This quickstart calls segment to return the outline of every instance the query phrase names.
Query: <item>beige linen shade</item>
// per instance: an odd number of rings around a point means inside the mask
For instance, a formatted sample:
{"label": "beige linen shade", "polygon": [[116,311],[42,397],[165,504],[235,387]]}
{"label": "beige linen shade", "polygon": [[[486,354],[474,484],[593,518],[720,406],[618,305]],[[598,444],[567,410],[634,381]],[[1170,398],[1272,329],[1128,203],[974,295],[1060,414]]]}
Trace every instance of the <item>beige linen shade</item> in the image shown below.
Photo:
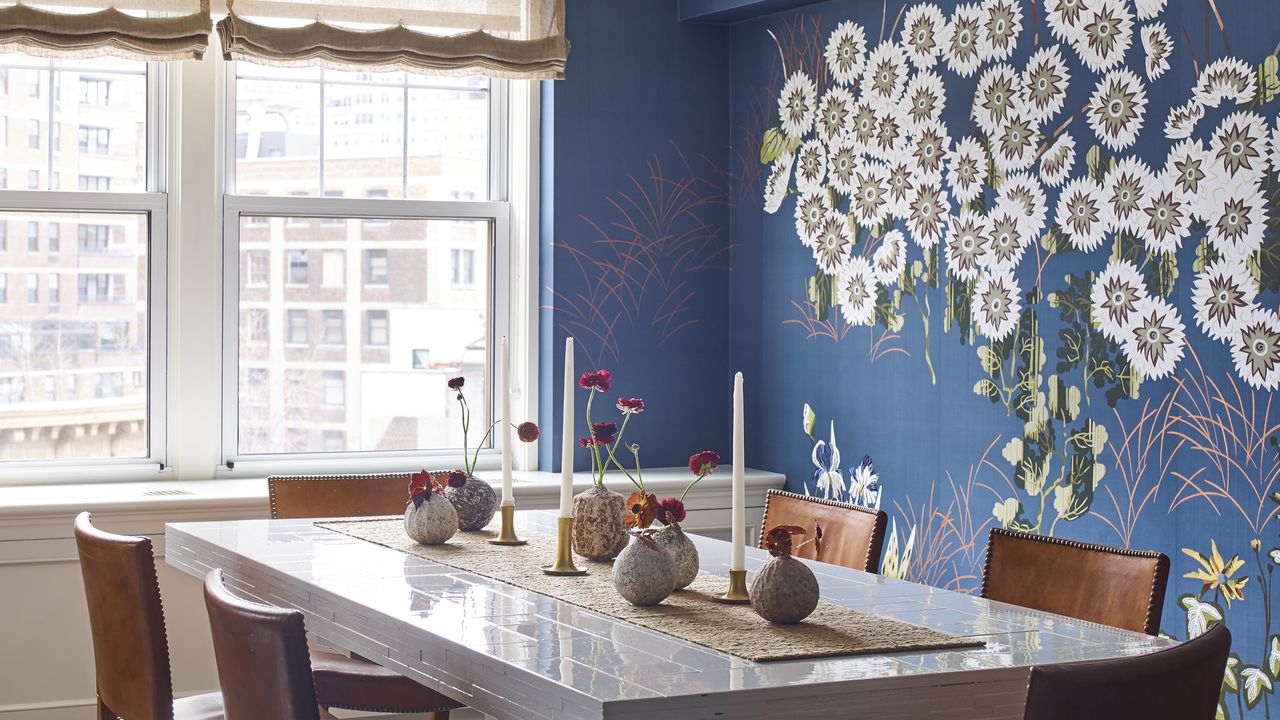
{"label": "beige linen shade", "polygon": [[42,57],[77,58],[108,56],[151,61],[198,59],[205,53],[212,25],[208,0],[52,0],[45,2],[24,2],[17,4],[7,0],[0,0],[0,53],[20,53]]}

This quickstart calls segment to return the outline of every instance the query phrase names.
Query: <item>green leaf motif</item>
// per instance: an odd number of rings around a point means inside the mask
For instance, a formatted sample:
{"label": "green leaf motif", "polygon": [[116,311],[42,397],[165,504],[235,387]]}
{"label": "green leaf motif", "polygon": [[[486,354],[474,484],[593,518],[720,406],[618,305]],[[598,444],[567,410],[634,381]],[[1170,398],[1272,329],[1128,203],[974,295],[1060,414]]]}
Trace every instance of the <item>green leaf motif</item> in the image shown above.
{"label": "green leaf motif", "polygon": [[993,401],[997,401],[1000,396],[1000,392],[999,388],[994,382],[985,378],[978,381],[974,386],[974,393],[980,396],[985,397]]}
{"label": "green leaf motif", "polygon": [[780,158],[787,146],[787,139],[780,127],[771,127],[764,133],[760,151],[760,163],[767,165]]}
{"label": "green leaf motif", "polygon": [[1259,105],[1271,102],[1280,92],[1280,73],[1278,73],[1280,62],[1275,55],[1270,55],[1259,65],[1258,74],[1258,86],[1256,101]]}
{"label": "green leaf motif", "polygon": [[1269,648],[1267,659],[1268,671],[1273,679],[1280,679],[1280,636],[1273,635],[1270,639]]}
{"label": "green leaf motif", "polygon": [[1248,708],[1253,709],[1260,701],[1264,692],[1270,694],[1275,690],[1271,679],[1262,669],[1255,666],[1245,666],[1240,673],[1243,684],[1245,701]]}
{"label": "green leaf motif", "polygon": [[1223,620],[1223,612],[1213,603],[1201,602],[1195,595],[1187,594],[1180,597],[1179,604],[1186,612],[1186,623],[1188,639],[1193,639],[1202,635],[1208,630],[1210,626],[1219,623]]}
{"label": "green leaf motif", "polygon": [[1238,668],[1241,662],[1239,656],[1235,653],[1231,653],[1228,658],[1224,671],[1224,686],[1227,691],[1234,694],[1239,692],[1239,687]]}

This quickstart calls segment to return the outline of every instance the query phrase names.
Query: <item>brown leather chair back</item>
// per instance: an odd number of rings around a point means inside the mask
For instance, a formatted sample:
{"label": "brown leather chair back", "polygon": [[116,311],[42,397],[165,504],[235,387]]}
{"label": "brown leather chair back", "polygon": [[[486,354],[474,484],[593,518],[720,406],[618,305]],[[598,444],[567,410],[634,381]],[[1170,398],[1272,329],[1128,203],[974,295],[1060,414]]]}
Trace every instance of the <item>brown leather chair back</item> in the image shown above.
{"label": "brown leather chair back", "polygon": [[220,570],[212,570],[205,580],[205,596],[226,720],[319,720],[319,713],[302,613],[246,601],[232,595],[225,587]]}
{"label": "brown leather chair back", "polygon": [[99,708],[101,717],[121,717],[130,720],[173,720],[172,682],[164,619],[151,540],[147,538],[109,534],[94,527],[89,513],[83,511],[74,520],[74,530],[84,583],[94,655]]}
{"label": "brown leather chair back", "polygon": [[1168,557],[1160,553],[1089,544],[1011,531],[997,528],[990,533],[982,590],[982,597],[1120,628],[1154,635],[1158,632],[1170,566]]}
{"label": "brown leather chair back", "polygon": [[793,552],[795,556],[875,573],[879,568],[887,520],[886,513],[854,505],[771,489],[767,494],[759,546],[763,546],[767,531],[779,525],[797,525],[806,529],[806,535],[798,539],[800,543],[815,538],[816,528],[821,528],[821,542],[809,542]]}
{"label": "brown leather chair back", "polygon": [[1166,720],[1211,720],[1215,715],[1232,636],[1225,625],[1220,624],[1189,642],[1148,655],[1128,658],[1033,667],[1031,674],[1024,720],[1132,720],[1139,718]]}
{"label": "brown leather chair back", "polygon": [[353,475],[281,475],[268,477],[272,518],[359,517],[403,514],[409,499],[409,485],[412,473],[388,473]]}

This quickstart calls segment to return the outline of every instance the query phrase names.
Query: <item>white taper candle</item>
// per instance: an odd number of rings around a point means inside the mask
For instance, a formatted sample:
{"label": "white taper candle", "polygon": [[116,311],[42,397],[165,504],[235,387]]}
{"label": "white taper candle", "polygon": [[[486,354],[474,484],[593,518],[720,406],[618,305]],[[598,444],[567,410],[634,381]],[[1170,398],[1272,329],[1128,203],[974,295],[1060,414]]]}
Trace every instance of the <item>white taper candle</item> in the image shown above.
{"label": "white taper candle", "polygon": [[575,389],[573,352],[574,348],[573,337],[566,338],[564,368],[565,366],[564,385],[562,440],[562,469],[559,517],[566,518],[573,516],[572,506],[574,454],[574,411]]}
{"label": "white taper candle", "polygon": [[745,570],[745,490],[743,380],[742,372],[735,374],[733,395],[732,478],[732,545],[731,570]]}
{"label": "white taper candle", "polygon": [[501,396],[502,451],[502,505],[514,505],[512,470],[512,459],[515,448],[511,431],[511,390],[509,350],[506,336],[500,342],[501,366],[500,392]]}

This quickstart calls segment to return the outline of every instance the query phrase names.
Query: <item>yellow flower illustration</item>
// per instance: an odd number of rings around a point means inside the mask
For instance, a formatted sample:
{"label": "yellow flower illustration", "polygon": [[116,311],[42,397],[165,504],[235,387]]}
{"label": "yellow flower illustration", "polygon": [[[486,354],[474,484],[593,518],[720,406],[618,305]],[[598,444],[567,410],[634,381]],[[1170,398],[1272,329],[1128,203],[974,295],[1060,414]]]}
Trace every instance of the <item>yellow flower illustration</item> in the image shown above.
{"label": "yellow flower illustration", "polygon": [[1195,570],[1184,575],[1185,578],[1201,580],[1204,584],[1202,592],[1210,590],[1220,590],[1225,598],[1229,607],[1233,599],[1243,601],[1244,597],[1242,591],[1249,579],[1248,577],[1232,579],[1232,576],[1246,563],[1237,555],[1233,555],[1230,561],[1224,561],[1216,545],[1216,540],[1211,540],[1211,554],[1209,558],[1189,548],[1183,548],[1183,553],[1200,563],[1202,569]]}

